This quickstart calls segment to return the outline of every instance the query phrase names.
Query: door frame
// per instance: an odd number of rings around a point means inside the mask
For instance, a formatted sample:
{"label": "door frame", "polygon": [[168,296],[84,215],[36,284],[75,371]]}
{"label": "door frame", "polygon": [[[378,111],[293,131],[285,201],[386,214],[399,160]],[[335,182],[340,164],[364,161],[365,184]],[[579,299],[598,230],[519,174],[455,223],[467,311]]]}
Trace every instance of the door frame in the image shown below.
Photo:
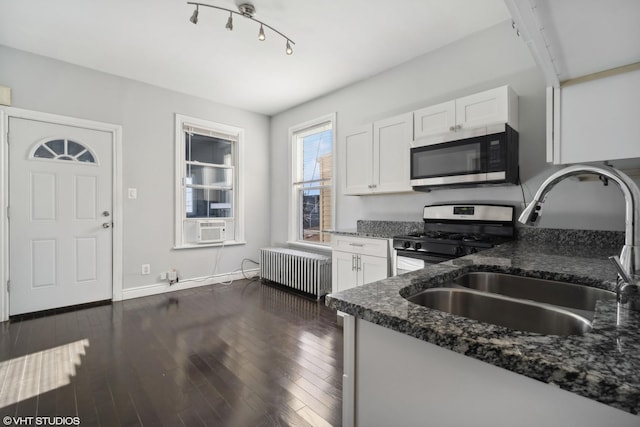
{"label": "door frame", "polygon": [[122,301],[123,279],[123,231],[122,164],[122,126],[114,124],[94,121],[59,115],[11,107],[0,106],[0,187],[2,191],[0,195],[1,216],[0,223],[0,282],[0,322],[9,320],[9,295],[7,285],[9,278],[9,221],[7,215],[9,199],[9,118],[27,119],[106,132],[111,134],[113,160],[112,165],[112,208],[113,212],[112,245],[112,301]]}

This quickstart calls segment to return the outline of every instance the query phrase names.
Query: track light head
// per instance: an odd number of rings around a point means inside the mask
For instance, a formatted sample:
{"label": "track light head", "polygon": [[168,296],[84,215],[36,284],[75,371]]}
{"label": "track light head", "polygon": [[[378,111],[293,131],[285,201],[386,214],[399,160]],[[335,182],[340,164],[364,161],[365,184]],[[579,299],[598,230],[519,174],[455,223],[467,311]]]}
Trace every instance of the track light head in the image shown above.
{"label": "track light head", "polygon": [[232,32],[233,29],[233,22],[232,13],[230,13],[230,15],[227,21],[225,28]]}
{"label": "track light head", "polygon": [[193,13],[190,19],[190,22],[194,23],[192,24],[197,24],[198,22],[199,7],[200,6],[196,5],[196,8]]}
{"label": "track light head", "polygon": [[260,27],[258,39],[261,41],[264,41],[266,37],[264,31],[263,26],[261,23]]}
{"label": "track light head", "polygon": [[289,40],[287,40],[286,45],[286,54],[288,55],[292,55],[293,51]]}

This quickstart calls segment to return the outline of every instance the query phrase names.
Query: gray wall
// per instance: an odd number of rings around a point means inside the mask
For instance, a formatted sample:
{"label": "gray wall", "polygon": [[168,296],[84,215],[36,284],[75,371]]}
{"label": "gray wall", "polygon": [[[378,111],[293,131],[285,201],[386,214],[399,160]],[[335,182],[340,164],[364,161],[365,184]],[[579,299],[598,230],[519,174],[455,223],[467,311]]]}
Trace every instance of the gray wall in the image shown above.
{"label": "gray wall", "polygon": [[[11,88],[14,107],[118,124],[123,126],[123,189],[134,187],[139,191],[137,200],[124,199],[124,289],[160,282],[159,273],[175,267],[183,279],[211,275],[219,249],[209,248],[173,250],[174,228],[174,114],[176,113],[245,128],[245,169],[246,245],[225,247],[222,251],[217,273],[231,272],[239,268],[243,257],[258,259],[258,249],[269,244],[269,211],[264,207],[269,205],[269,166],[267,160],[269,153],[269,117],[221,105],[205,100],[5,47],[0,45],[0,83]],[[151,275],[140,275],[142,263],[151,264]],[[244,267],[254,267],[249,262]]]}
{"label": "gray wall", "polygon": [[[272,244],[287,241],[288,152],[289,144],[287,133],[289,127],[331,112],[337,112],[337,143],[342,143],[343,136],[350,128],[383,118],[506,84],[510,84],[519,96],[520,166],[524,192],[527,202],[543,180],[555,170],[545,162],[545,88],[542,76],[535,65],[524,42],[516,36],[508,21],[415,59],[383,73],[274,116],[271,123],[271,214]],[[336,229],[354,229],[358,219],[421,221],[422,208],[425,204],[464,201],[502,202],[514,204],[521,208],[522,194],[520,186],[503,186],[483,188],[438,190],[428,193],[364,196],[343,196],[340,185],[344,175],[344,165],[338,157],[337,222]],[[547,227],[621,230],[624,226],[624,206],[621,194],[615,186],[604,188],[597,182],[566,181],[559,184],[547,199],[541,225]],[[571,215],[577,210],[581,211],[579,218]]]}

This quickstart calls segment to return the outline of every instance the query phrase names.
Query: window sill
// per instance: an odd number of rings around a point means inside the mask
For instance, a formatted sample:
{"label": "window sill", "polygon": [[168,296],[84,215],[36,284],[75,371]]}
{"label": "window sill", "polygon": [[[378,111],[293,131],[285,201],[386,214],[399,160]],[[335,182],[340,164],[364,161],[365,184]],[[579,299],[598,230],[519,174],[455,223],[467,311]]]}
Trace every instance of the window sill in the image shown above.
{"label": "window sill", "polygon": [[171,249],[176,250],[188,249],[207,248],[222,247],[231,246],[242,245],[246,244],[246,241],[227,241],[219,243],[199,244],[187,244],[179,246],[175,246]]}
{"label": "window sill", "polygon": [[287,245],[298,248],[312,250],[326,253],[331,255],[332,251],[331,245],[327,244],[316,244],[308,243],[297,241],[286,241]]}

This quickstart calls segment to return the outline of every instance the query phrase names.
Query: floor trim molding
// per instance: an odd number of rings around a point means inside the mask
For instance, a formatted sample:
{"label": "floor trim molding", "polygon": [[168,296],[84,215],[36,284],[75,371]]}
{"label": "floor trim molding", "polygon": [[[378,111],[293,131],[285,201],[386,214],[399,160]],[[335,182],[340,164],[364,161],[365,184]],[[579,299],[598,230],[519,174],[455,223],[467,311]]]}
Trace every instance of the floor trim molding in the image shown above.
{"label": "floor trim molding", "polygon": [[131,288],[124,288],[122,291],[122,300],[142,297],[154,295],[193,288],[248,278],[252,278],[259,275],[259,268],[245,270],[242,272],[235,272],[220,274],[213,276],[207,276],[198,278],[182,279],[177,283],[171,286],[167,282],[163,282]]}

